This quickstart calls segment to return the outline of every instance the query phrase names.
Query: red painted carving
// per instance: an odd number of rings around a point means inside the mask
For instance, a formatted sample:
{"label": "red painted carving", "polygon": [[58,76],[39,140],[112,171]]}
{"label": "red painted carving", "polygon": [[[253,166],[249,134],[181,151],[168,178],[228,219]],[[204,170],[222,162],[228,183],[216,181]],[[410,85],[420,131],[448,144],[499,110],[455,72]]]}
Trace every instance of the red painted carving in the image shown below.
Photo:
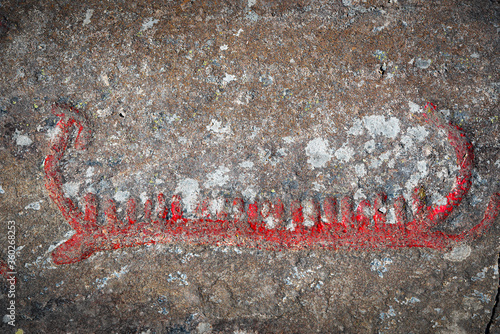
{"label": "red painted carving", "polygon": [[[52,253],[54,264],[74,263],[87,258],[95,252],[155,243],[187,242],[196,244],[229,245],[279,250],[286,249],[321,248],[334,249],[370,249],[410,247],[446,248],[459,242],[477,238],[490,228],[500,211],[500,193],[495,193],[490,200],[482,221],[470,230],[457,234],[447,234],[436,229],[460,203],[470,188],[473,163],[473,148],[460,128],[447,124],[439,119],[432,104],[427,104],[425,116],[428,122],[447,131],[450,144],[454,147],[459,168],[454,187],[447,196],[447,203],[439,206],[426,206],[422,198],[422,188],[416,188],[412,199],[413,219],[409,220],[408,206],[402,195],[392,203],[395,211],[396,224],[387,223],[386,210],[389,206],[386,194],[377,194],[372,202],[364,200],[354,210],[351,197],[343,197],[338,204],[337,198],[326,198],[323,203],[293,201],[288,212],[281,201],[246,203],[239,197],[230,201],[223,199],[216,214],[210,212],[208,200],[200,203],[197,210],[197,218],[184,218],[180,196],[174,195],[170,201],[162,194],[158,195],[155,209],[152,200],[147,200],[139,216],[135,199],[128,200],[124,218],[118,217],[115,203],[111,199],[104,204],[105,222],[98,222],[98,201],[94,194],[86,194],[84,212],[69,198],[65,197],[62,188],[62,175],[58,165],[70,140],[70,131],[74,125],[79,131],[74,143],[76,149],[84,149],[89,142],[90,128],[85,116],[73,107],[65,105],[53,105],[53,112],[61,118],[58,124],[59,133],[53,141],[45,163],[46,187],[52,199],[76,233]],[[287,224],[285,215],[292,218]],[[268,225],[270,219],[274,224]]]}

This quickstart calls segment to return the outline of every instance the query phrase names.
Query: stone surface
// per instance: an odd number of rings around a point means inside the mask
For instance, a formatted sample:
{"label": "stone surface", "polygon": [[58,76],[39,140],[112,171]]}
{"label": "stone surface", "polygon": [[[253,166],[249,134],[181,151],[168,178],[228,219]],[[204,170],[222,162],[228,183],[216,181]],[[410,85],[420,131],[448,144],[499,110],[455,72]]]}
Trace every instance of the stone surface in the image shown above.
{"label": "stone surface", "polygon": [[[351,0],[347,1],[171,1],[162,4],[154,2],[110,2],[2,1],[0,8],[0,121],[2,128],[0,189],[1,257],[8,261],[8,221],[15,221],[17,270],[15,326],[2,322],[1,331],[128,333],[306,333],[315,332],[386,333],[499,333],[498,286],[499,221],[482,237],[441,250],[417,248],[357,250],[293,249],[270,250],[229,246],[168,243],[100,252],[76,264],[54,265],[50,253],[74,233],[45,188],[44,158],[49,154],[50,140],[57,137],[57,117],[50,112],[54,102],[72,104],[88,117],[93,135],[86,151],[69,148],[63,160],[64,193],[82,207],[86,193],[95,193],[103,207],[105,199],[113,198],[118,203],[118,215],[123,216],[128,198],[135,198],[139,204],[161,192],[168,196],[181,193],[186,214],[193,213],[201,198],[243,198],[246,202],[281,199],[288,206],[292,201],[351,195],[356,204],[383,191],[393,200],[402,194],[409,201],[414,188],[421,186],[428,205],[439,205],[453,186],[457,172],[457,159],[445,133],[424,122],[422,110],[427,101],[436,104],[441,117],[463,128],[475,151],[472,187],[457,211],[436,229],[457,234],[480,223],[491,195],[499,192],[500,144],[498,97],[500,87],[498,43],[498,1]],[[0,309],[7,315],[9,284],[0,297]]]}

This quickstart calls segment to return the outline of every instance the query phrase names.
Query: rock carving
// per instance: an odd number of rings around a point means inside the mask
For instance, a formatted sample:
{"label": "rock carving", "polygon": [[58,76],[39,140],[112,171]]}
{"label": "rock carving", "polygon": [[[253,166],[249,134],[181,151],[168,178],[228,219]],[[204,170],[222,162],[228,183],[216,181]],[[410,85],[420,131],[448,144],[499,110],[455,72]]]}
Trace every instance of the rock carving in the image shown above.
{"label": "rock carving", "polygon": [[[71,140],[71,127],[76,126],[78,133],[74,143],[75,149],[85,149],[90,142],[91,132],[90,122],[80,111],[68,105],[55,104],[51,111],[61,118],[57,125],[58,133],[51,142],[50,151],[44,162],[47,191],[67,222],[76,231],[73,236],[54,250],[52,256],[54,264],[67,264],[84,260],[96,252],[149,244],[181,242],[200,244],[252,247],[274,250],[315,248],[338,249],[373,249],[411,247],[445,248],[480,237],[491,227],[500,211],[500,193],[493,194],[488,204],[482,221],[471,229],[457,234],[448,234],[436,229],[462,201],[471,187],[474,156],[472,146],[461,129],[442,120],[438,117],[432,104],[428,103],[425,108],[425,119],[436,127],[447,131],[449,144],[454,147],[459,171],[452,189],[446,197],[446,204],[428,207],[425,203],[425,193],[420,186],[415,188],[411,210],[402,195],[389,204],[384,193],[375,194],[372,202],[363,199],[355,209],[351,197],[347,196],[340,199],[327,197],[322,204],[314,200],[294,201],[286,209],[281,200],[246,203],[240,198],[203,199],[197,206],[195,218],[185,218],[179,195],[173,195],[169,201],[161,192],[155,202],[148,198],[143,208],[138,209],[136,200],[132,198],[127,201],[124,217],[119,217],[115,202],[110,199],[101,204],[93,193],[85,195],[85,207],[83,211],[69,198],[65,197],[62,186],[63,179],[59,164]],[[387,213],[390,206],[394,208],[396,223],[388,224]],[[100,206],[104,210],[105,218],[103,222],[98,221]]]}

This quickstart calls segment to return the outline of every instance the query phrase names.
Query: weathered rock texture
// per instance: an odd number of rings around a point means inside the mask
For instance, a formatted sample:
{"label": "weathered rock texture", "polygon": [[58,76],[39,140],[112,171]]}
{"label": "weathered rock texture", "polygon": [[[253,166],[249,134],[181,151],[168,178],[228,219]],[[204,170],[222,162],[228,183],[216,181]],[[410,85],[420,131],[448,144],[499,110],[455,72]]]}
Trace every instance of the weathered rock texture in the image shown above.
{"label": "weathered rock texture", "polygon": [[[2,130],[0,157],[0,245],[2,284],[0,315],[9,314],[8,306],[15,300],[15,327],[3,316],[1,332],[74,333],[467,333],[500,333],[498,294],[499,218],[478,238],[452,242],[439,249],[414,247],[393,248],[371,239],[369,247],[322,248],[305,244],[300,247],[261,247],[255,242],[228,242],[216,238],[207,243],[188,238],[96,253],[73,261],[59,261],[53,250],[68,252],[61,244],[73,236],[75,226],[54,200],[46,157],[57,153],[52,145],[60,138],[60,117],[52,113],[54,103],[76,108],[90,131],[83,150],[78,150],[77,130],[70,130],[68,147],[60,162],[57,177],[62,193],[84,212],[88,192],[95,196],[95,221],[101,231],[114,213],[122,221],[127,220],[127,202],[133,198],[138,206],[137,221],[144,221],[142,206],[152,199],[152,212],[156,215],[157,194],[164,194],[168,209],[173,195],[180,195],[182,215],[191,219],[233,220],[232,200],[242,199],[245,224],[249,222],[250,204],[257,203],[256,218],[263,228],[295,229],[328,223],[325,200],[336,198],[341,222],[341,198],[351,197],[354,212],[367,218],[366,229],[374,229],[374,215],[384,215],[384,224],[396,224],[402,211],[408,220],[427,224],[418,212],[447,204],[469,153],[458,156],[446,131],[426,121],[424,106],[430,101],[437,106],[434,117],[460,127],[473,148],[470,188],[447,219],[427,228],[429,233],[459,235],[479,224],[500,190],[499,43],[498,1],[341,0],[284,1],[262,0],[234,1],[102,2],[48,1],[0,2],[0,123]],[[9,243],[15,239],[15,298],[9,283]],[[373,204],[378,194],[386,194],[388,205],[355,210],[365,199]],[[283,203],[282,220],[268,214],[278,199]],[[160,211],[160,223],[166,223],[176,212]],[[401,203],[401,213],[392,204]]]}

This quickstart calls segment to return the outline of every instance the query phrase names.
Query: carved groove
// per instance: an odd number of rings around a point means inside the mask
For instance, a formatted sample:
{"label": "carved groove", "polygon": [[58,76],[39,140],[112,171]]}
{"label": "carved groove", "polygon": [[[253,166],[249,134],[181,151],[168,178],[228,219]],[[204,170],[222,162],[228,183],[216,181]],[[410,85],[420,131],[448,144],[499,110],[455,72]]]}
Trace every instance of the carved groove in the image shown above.
{"label": "carved groove", "polygon": [[[427,121],[448,132],[448,140],[455,150],[459,171],[453,188],[447,196],[447,203],[437,207],[426,206],[419,187],[415,189],[412,203],[408,204],[402,196],[387,204],[387,196],[382,193],[374,195],[373,202],[364,199],[355,209],[351,197],[347,196],[341,199],[328,197],[321,203],[314,200],[293,201],[289,208],[285,208],[281,200],[246,203],[241,198],[204,200],[199,203],[194,218],[185,218],[180,195],[174,195],[170,200],[160,193],[154,203],[149,198],[140,210],[134,198],[127,202],[123,220],[118,216],[115,201],[109,200],[104,203],[105,223],[98,223],[98,201],[95,195],[90,193],[85,196],[85,208],[83,213],[70,199],[65,197],[62,188],[62,175],[59,165],[70,139],[70,129],[75,125],[78,130],[74,148],[83,149],[89,144],[90,128],[88,120],[75,108],[65,105],[53,105],[53,113],[61,118],[57,125],[60,131],[53,141],[44,165],[47,189],[51,198],[76,233],[52,253],[53,263],[62,264],[78,262],[99,251],[157,243],[185,242],[198,244],[229,245],[279,250],[284,249],[318,248],[337,249],[366,249],[412,247],[445,248],[459,241],[469,240],[479,237],[491,227],[500,210],[500,194],[496,193],[491,198],[482,221],[470,230],[457,234],[447,234],[433,229],[445,220],[460,203],[470,189],[474,156],[472,146],[461,129],[441,121],[435,113],[435,107],[430,103],[425,107]],[[387,215],[392,206],[396,222],[389,225]],[[411,216],[409,208],[414,212]]]}

